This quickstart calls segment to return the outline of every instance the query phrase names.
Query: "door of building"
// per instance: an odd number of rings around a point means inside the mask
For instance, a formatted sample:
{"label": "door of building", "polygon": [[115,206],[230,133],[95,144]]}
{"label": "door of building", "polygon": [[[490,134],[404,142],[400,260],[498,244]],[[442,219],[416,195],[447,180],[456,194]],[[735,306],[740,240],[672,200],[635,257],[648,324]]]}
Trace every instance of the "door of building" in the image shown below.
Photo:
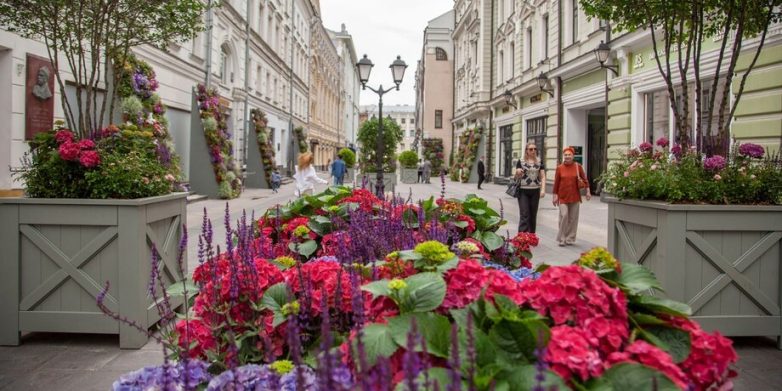
{"label": "door of building", "polygon": [[506,177],[506,178],[511,176],[512,168],[512,125],[508,125],[500,127],[500,143],[501,163],[502,163],[500,172],[501,176]]}
{"label": "door of building", "polygon": [[606,146],[605,117],[605,108],[597,108],[587,112],[588,130],[587,149],[586,153],[587,157],[587,175],[590,181],[590,189],[593,194],[599,194],[601,189],[599,182],[600,176],[605,172],[606,156],[607,150]]}

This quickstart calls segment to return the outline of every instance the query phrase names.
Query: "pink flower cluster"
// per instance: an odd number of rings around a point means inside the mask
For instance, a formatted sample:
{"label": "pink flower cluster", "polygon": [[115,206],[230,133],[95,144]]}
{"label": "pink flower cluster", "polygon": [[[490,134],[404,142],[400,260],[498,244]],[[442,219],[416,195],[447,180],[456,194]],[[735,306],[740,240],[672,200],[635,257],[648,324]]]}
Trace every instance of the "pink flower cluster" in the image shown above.
{"label": "pink flower cluster", "polygon": [[679,365],[688,376],[697,391],[710,389],[714,385],[729,384],[731,378],[735,377],[736,373],[730,369],[730,365],[736,362],[738,358],[732,346],[732,341],[724,337],[718,332],[710,334],[701,329],[697,323],[685,318],[670,318],[670,322],[673,326],[689,332],[691,337],[691,351],[686,360]]}
{"label": "pink flower cluster", "polygon": [[68,161],[78,161],[84,168],[93,168],[100,164],[100,155],[95,149],[95,143],[91,140],[87,139],[83,139],[77,142],[75,141],[74,134],[69,130],[63,129],[55,132],[55,139],[59,145],[58,149],[58,153],[61,159]]}
{"label": "pink flower cluster", "polygon": [[518,305],[525,301],[519,284],[505,273],[499,270],[485,268],[477,260],[460,260],[457,267],[447,272],[444,277],[447,285],[446,295],[440,309],[462,308],[478,299],[485,288],[485,298],[492,299],[496,293],[507,296]]}
{"label": "pink flower cluster", "polygon": [[590,337],[583,328],[562,325],[551,328],[551,338],[543,358],[549,365],[551,369],[568,381],[577,376],[580,380],[584,380],[601,375],[605,369],[602,360],[589,341]]}
{"label": "pink flower cluster", "polygon": [[286,281],[296,295],[300,297],[303,290],[308,292],[310,299],[311,314],[320,314],[323,295],[327,295],[327,301],[329,309],[336,309],[345,313],[352,312],[352,305],[353,287],[349,274],[342,269],[342,265],[338,262],[320,261],[306,262],[299,267],[290,268],[283,272]]}
{"label": "pink flower cluster", "polygon": [[[546,270],[538,280],[526,280],[521,283],[521,292],[524,302],[540,313],[549,316],[556,325],[573,325],[583,330],[591,348],[603,357],[620,350],[629,336],[626,298],[620,289],[610,287],[592,271],[575,265],[560,267],[553,267]],[[568,362],[565,358],[557,357],[555,353],[551,353],[556,362],[564,363]],[[583,368],[575,366],[570,369],[576,373],[582,373]]]}
{"label": "pink flower cluster", "polygon": [[639,363],[646,366],[656,369],[663,373],[679,387],[683,389],[687,389],[688,380],[687,376],[676,364],[668,353],[642,340],[637,340],[620,352],[615,352],[609,355],[607,362],[609,367],[615,364],[623,362]]}

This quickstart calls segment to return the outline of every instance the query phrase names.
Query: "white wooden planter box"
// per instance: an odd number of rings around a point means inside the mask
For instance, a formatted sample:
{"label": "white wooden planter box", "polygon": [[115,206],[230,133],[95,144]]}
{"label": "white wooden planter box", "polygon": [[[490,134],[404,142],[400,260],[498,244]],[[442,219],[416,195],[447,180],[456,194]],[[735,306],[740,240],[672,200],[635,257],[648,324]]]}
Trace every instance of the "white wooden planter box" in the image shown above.
{"label": "white wooden planter box", "polygon": [[[151,249],[154,244],[161,256],[161,277],[168,285],[183,278],[176,261],[177,250],[182,228],[186,223],[186,193],[174,193],[169,195],[131,200],[0,198],[0,298],[0,345],[19,345],[21,332],[58,332],[119,334],[121,348],[139,348],[147,342],[146,335],[103,314],[97,307],[96,297],[108,280],[110,287],[104,303],[113,311],[148,329],[159,320],[158,312],[147,291],[151,267]],[[186,253],[182,268],[187,266]]]}
{"label": "white wooden planter box", "polygon": [[652,201],[620,200],[606,195],[603,200],[608,203],[608,246],[617,258],[623,261],[643,264],[654,272],[664,288],[667,297],[686,303],[692,307],[694,318],[707,330],[718,330],[727,336],[776,336],[779,342],[782,335],[782,317],[780,311],[782,296],[780,285],[782,281],[782,206],[679,205]]}

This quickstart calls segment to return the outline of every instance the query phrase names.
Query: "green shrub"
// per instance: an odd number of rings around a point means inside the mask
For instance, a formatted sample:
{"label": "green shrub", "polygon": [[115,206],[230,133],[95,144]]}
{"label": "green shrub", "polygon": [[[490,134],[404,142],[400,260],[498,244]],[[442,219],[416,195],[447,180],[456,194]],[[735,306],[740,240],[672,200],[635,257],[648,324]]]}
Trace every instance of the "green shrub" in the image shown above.
{"label": "green shrub", "polygon": [[[360,146],[361,154],[359,157],[359,164],[363,172],[376,172],[376,153],[377,149],[376,146],[379,122],[377,118],[373,118],[363,123],[359,130],[357,140]],[[395,164],[394,159],[396,152],[396,148],[403,136],[402,130],[396,122],[389,118],[383,119],[383,142],[384,146],[382,159],[383,163],[383,171],[389,173],[395,171]]]}
{"label": "green shrub", "polygon": [[344,161],[347,168],[353,168],[355,164],[356,160],[356,156],[355,154],[351,149],[347,148],[342,148],[339,152],[338,154]]}
{"label": "green shrub", "polygon": [[418,156],[416,152],[411,150],[403,152],[399,154],[398,159],[403,168],[417,168]]}
{"label": "green shrub", "polygon": [[169,193],[172,187],[173,177],[166,178],[167,172],[163,166],[157,163],[157,158],[144,151],[132,150],[127,153],[116,149],[102,155],[102,162],[96,169],[86,172],[85,179],[89,189],[89,198],[97,199],[118,198],[141,198],[161,195]]}
{"label": "green shrub", "polygon": [[129,96],[122,99],[120,104],[122,113],[131,118],[135,118],[139,113],[143,112],[144,108],[143,104],[139,98],[135,96]]}

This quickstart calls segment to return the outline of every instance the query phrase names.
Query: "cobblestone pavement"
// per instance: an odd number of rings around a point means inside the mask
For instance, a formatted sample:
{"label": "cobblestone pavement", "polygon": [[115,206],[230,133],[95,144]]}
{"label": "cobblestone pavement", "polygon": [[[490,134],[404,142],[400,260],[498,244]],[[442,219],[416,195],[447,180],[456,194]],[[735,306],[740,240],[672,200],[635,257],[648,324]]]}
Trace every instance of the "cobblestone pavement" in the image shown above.
{"label": "cobblestone pavement", "polygon": [[[81,391],[110,389],[112,382],[122,374],[149,365],[160,364],[163,360],[160,346],[152,341],[139,350],[120,350],[117,336],[44,333],[32,333],[23,336],[20,347],[0,347],[0,390],[77,390]],[[557,210],[551,203],[551,196],[547,195],[540,203],[537,232],[541,239],[539,247],[535,249],[533,261],[559,265],[570,263],[582,252],[592,247],[606,245],[607,206],[595,198],[581,206],[577,241],[574,246],[558,247],[554,239],[557,229]],[[735,345],[739,354],[738,370],[739,376],[735,382],[736,390],[766,391],[782,389],[782,351],[775,349],[775,341],[769,338],[735,338]],[[515,200],[504,193],[505,186],[485,184],[483,190],[478,190],[475,184],[459,184],[448,181],[445,188],[446,196],[460,198],[472,193],[487,199],[494,208],[500,211],[501,203],[504,216],[508,223],[499,233],[515,235],[519,213]],[[191,271],[197,264],[197,236],[200,232],[204,209],[213,221],[215,238],[224,238],[223,218],[227,202],[218,200],[207,200],[188,205],[188,218],[187,223],[190,239],[188,247],[188,264]],[[257,217],[266,209],[293,199],[294,184],[282,186],[279,193],[273,193],[269,190],[247,190],[240,199],[228,201],[232,222],[239,218],[245,209],[248,217],[254,212]],[[433,178],[432,184],[397,185],[397,193],[415,200],[441,194],[440,178]]]}

